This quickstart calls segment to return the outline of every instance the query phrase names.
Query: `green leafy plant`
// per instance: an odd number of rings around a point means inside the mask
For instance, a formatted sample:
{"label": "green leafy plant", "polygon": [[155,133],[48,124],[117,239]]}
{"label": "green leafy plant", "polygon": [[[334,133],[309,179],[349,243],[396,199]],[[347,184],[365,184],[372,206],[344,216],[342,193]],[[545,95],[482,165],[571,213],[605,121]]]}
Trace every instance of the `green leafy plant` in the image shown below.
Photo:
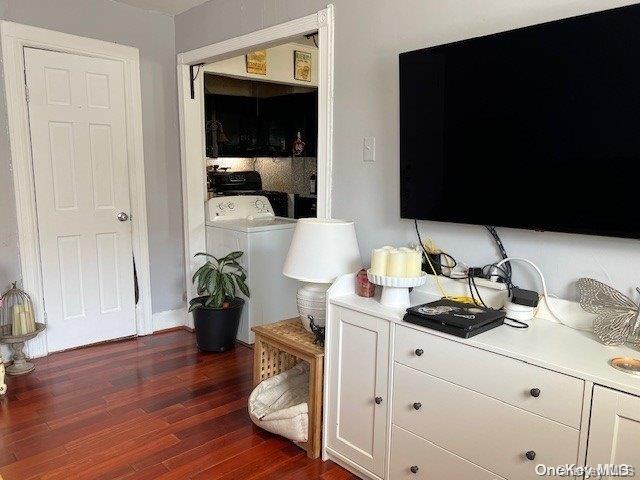
{"label": "green leafy plant", "polygon": [[199,252],[195,256],[204,256],[208,258],[207,262],[195,272],[192,281],[197,288],[198,297],[190,300],[189,312],[199,308],[222,308],[228,306],[228,302],[236,297],[236,287],[247,297],[251,295],[245,282],[247,277],[245,269],[236,261],[243,255],[243,251],[235,251],[219,259],[209,253]]}

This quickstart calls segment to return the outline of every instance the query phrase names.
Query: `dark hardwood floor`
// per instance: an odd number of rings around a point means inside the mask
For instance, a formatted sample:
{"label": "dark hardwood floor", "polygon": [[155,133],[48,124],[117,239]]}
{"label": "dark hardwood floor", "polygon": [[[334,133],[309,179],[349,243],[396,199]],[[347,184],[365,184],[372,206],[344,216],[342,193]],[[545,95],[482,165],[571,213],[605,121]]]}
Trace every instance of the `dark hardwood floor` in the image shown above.
{"label": "dark hardwood floor", "polygon": [[38,360],[35,372],[24,377],[7,377],[8,394],[0,399],[0,474],[7,480],[46,479],[192,479],[196,480],[239,479],[341,480],[357,478],[333,463],[307,459],[305,452],[286,440],[263,431],[252,424],[247,413],[247,399],[251,389],[252,350],[243,346],[222,354],[205,354],[196,350],[193,334],[185,331],[175,331],[55,354]]}

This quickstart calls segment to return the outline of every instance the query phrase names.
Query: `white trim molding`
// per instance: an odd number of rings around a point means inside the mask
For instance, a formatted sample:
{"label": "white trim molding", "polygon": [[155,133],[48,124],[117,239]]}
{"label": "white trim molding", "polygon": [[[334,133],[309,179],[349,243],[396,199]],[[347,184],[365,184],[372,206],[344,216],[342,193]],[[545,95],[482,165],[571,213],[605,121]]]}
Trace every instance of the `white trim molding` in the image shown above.
{"label": "white trim molding", "polygon": [[[122,62],[124,68],[129,185],[131,198],[132,246],[136,267],[140,297],[136,309],[136,328],[139,336],[153,333],[150,281],[143,143],[139,52],[136,48],[15,23],[2,20],[0,24],[11,155],[11,161],[18,227],[18,239],[23,287],[32,297],[37,318],[41,321],[45,318],[36,208],[36,202],[24,76],[24,60],[23,49],[27,47],[108,59]],[[46,332],[27,343],[27,354],[32,357],[45,356],[48,352]]]}
{"label": "white trim molding", "polygon": [[[194,259],[194,253],[206,250],[205,223],[206,180],[203,90],[203,73],[198,74],[194,83],[195,99],[190,98],[190,65],[215,62],[243,54],[249,51],[284,43],[302,35],[318,31],[319,36],[318,99],[318,195],[317,216],[323,218],[331,218],[333,143],[334,61],[334,5],[330,5],[314,14],[234,38],[179,54],[177,58],[182,177],[186,291],[189,299],[194,296],[191,279],[201,260]],[[192,320],[188,319],[187,325],[192,327]]]}
{"label": "white trim molding", "polygon": [[187,317],[187,311],[184,307],[180,309],[170,310],[153,313],[152,317],[153,321],[153,331],[155,332],[185,326]]}

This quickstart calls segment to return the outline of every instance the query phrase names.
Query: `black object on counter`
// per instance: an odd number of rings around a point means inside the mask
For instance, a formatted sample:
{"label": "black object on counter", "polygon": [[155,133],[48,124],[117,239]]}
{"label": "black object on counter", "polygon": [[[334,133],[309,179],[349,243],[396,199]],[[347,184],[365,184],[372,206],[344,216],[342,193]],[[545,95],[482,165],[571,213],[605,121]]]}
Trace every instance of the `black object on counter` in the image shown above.
{"label": "black object on counter", "polygon": [[464,338],[469,338],[504,324],[505,312],[445,299],[441,299],[433,302],[409,308],[403,319],[406,322],[414,324]]}

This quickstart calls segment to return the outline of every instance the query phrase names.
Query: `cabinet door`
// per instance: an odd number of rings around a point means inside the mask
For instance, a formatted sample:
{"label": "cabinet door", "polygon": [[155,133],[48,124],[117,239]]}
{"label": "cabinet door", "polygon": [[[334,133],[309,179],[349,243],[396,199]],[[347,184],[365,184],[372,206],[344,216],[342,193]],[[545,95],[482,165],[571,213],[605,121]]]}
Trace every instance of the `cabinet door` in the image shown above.
{"label": "cabinet door", "polygon": [[[587,465],[594,467],[599,464],[632,465],[636,471],[640,471],[640,398],[595,385],[593,398],[587,457]],[[606,476],[602,478],[614,478]]]}
{"label": "cabinet door", "polygon": [[338,307],[332,307],[331,330],[330,390],[328,447],[332,450],[373,474],[382,477],[384,466],[388,404],[387,392],[388,378],[388,351],[389,323],[384,320]]}

